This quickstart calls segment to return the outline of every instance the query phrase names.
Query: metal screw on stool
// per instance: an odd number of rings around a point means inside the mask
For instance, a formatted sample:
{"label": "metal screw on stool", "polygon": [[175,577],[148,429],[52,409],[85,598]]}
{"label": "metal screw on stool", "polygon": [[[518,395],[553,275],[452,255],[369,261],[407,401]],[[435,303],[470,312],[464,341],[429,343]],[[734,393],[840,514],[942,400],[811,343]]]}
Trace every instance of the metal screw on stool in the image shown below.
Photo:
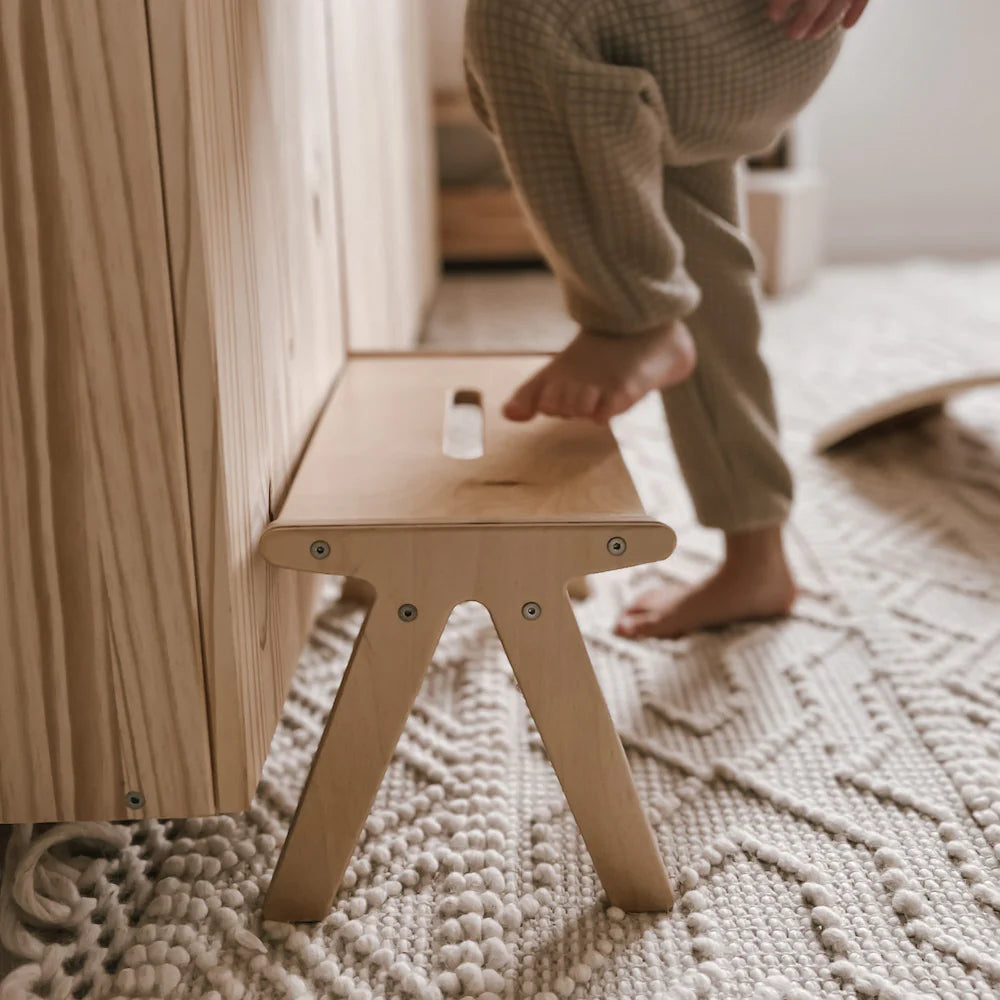
{"label": "metal screw on stool", "polygon": [[540,617],[542,610],[539,604],[535,602],[526,602],[522,608],[522,616],[528,620],[536,620]]}
{"label": "metal screw on stool", "polygon": [[315,559],[320,560],[325,559],[330,553],[330,546],[326,541],[320,540],[314,540],[310,546],[310,553]]}
{"label": "metal screw on stool", "polygon": [[613,555],[618,556],[624,554],[627,548],[627,544],[624,538],[617,536],[615,536],[608,541],[607,546],[608,551]]}
{"label": "metal screw on stool", "polygon": [[404,622],[412,622],[418,617],[418,609],[412,604],[407,603],[400,606],[398,610],[398,617]]}
{"label": "metal screw on stool", "polygon": [[135,791],[128,791],[125,796],[126,807],[133,810],[141,809],[145,804],[145,799],[141,792]]}

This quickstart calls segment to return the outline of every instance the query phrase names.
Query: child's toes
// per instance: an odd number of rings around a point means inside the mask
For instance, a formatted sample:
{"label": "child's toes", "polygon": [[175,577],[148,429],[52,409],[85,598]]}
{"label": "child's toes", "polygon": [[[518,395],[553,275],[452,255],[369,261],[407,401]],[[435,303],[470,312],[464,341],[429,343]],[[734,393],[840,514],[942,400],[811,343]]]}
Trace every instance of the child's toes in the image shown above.
{"label": "child's toes", "polygon": [[556,417],[564,417],[569,415],[569,392],[570,386],[561,378],[550,375],[542,388],[537,400],[537,411],[545,415]]}
{"label": "child's toes", "polygon": [[509,420],[522,422],[530,420],[539,410],[539,398],[545,384],[539,374],[525,382],[504,405],[502,411],[504,416]]}
{"label": "child's toes", "polygon": [[569,403],[570,409],[569,416],[583,418],[590,418],[595,415],[601,398],[601,391],[599,387],[591,384],[580,384],[575,388],[570,397]]}
{"label": "child's toes", "polygon": [[633,624],[631,617],[627,615],[623,615],[616,624],[613,632],[620,637],[629,638],[634,637]]}
{"label": "child's toes", "polygon": [[647,591],[638,596],[622,613],[615,627],[616,634],[626,638],[636,638],[668,634],[662,629],[675,605],[676,596],[672,589],[660,586]]}
{"label": "child's toes", "polygon": [[615,627],[615,634],[625,638],[635,638],[642,635],[644,627],[649,625],[649,614],[631,609],[622,614]]}

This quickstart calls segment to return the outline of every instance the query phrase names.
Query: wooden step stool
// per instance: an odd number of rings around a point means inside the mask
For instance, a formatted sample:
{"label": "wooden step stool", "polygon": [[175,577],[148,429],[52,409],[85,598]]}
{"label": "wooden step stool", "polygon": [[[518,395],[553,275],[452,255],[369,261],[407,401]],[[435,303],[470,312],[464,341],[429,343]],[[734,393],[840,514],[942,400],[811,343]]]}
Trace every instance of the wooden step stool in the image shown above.
{"label": "wooden step stool", "polygon": [[[608,897],[623,910],[658,911],[673,906],[668,877],[633,783],[625,754],[588,658],[566,591],[570,578],[664,559],[676,545],[673,531],[645,514],[611,431],[587,422],[538,418],[526,424],[509,423],[498,414],[501,402],[545,360],[537,355],[353,356],[348,362],[304,457],[280,515],[266,530],[260,546],[265,558],[278,566],[363,579],[371,589],[372,602],[342,680],[264,904],[264,918],[297,921],[320,919],[327,915],[448,617],[458,602],[478,601],[488,609]],[[482,456],[468,461],[444,453],[478,455],[479,434],[456,441],[449,424],[457,407],[482,419]]]}

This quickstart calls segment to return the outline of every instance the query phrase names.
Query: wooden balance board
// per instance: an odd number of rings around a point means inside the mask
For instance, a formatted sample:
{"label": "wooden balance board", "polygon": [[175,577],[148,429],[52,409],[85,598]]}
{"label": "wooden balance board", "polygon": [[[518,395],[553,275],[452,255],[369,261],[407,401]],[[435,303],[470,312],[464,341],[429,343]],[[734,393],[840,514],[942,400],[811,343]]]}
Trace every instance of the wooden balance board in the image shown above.
{"label": "wooden balance board", "polygon": [[835,419],[819,431],[813,443],[816,453],[822,453],[861,435],[910,422],[940,411],[946,402],[958,395],[974,389],[990,386],[1000,386],[1000,369],[994,371],[947,379],[893,394],[860,406],[845,415]]}

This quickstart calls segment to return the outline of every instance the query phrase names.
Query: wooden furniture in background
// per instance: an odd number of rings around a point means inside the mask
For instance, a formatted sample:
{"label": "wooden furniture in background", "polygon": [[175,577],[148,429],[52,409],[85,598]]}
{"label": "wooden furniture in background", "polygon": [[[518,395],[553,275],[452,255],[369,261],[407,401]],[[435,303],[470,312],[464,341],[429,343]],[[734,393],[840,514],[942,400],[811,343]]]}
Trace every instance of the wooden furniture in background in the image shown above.
{"label": "wooden furniture in background", "polygon": [[[281,504],[306,441],[340,368],[347,340],[388,345],[414,339],[433,279],[431,172],[421,151],[403,193],[397,173],[377,174],[386,153],[341,142],[338,115],[369,92],[371,66],[347,59],[354,31],[380,40],[380,70],[419,107],[425,59],[419,33],[382,29],[414,19],[407,0],[342,4],[333,0],[147,0],[6,0],[0,7],[0,751],[0,822],[213,814],[244,808],[252,796],[312,610],[315,580],[269,566],[256,553],[260,534]],[[387,257],[363,274],[347,265],[363,236],[352,205],[365,171],[373,174],[367,202],[380,204],[400,255],[417,261],[401,285],[399,259]],[[391,102],[366,104],[370,131],[393,139],[396,157],[431,140]],[[362,305],[375,295],[393,299],[393,313],[362,332]]]}
{"label": "wooden furniture in background", "polygon": [[[484,150],[484,132],[464,91],[449,90],[436,93],[434,102],[440,160],[439,225],[442,257],[446,263],[487,263],[541,260],[540,251],[511,186],[504,175],[499,155]],[[762,286],[767,294],[779,295],[796,288],[809,279],[818,267],[822,251],[823,205],[820,173],[807,165],[799,130],[795,128],[769,154],[750,159],[746,177],[747,228],[760,253]]]}
{"label": "wooden furniture in background", "polygon": [[[540,252],[512,188],[504,175],[499,158],[491,149],[473,172],[478,175],[450,182],[442,175],[438,196],[439,212],[438,220],[442,258],[447,263],[523,261],[541,260]],[[434,95],[434,115],[442,172],[448,169],[449,143],[453,151],[473,143],[482,150],[485,132],[474,112],[466,91],[440,91]]]}
{"label": "wooden furniture in background", "polygon": [[809,280],[820,265],[822,251],[823,205],[821,179],[816,171],[806,169],[747,171],[747,228],[754,241],[761,261],[760,276],[764,292],[771,296],[778,296],[801,286]]}
{"label": "wooden furniture in background", "polygon": [[[666,910],[673,904],[669,881],[566,594],[570,578],[663,559],[675,546],[674,532],[645,514],[609,428],[542,417],[525,425],[500,417],[500,402],[547,359],[540,356],[421,356],[351,357],[316,431],[279,516],[263,535],[262,552],[275,565],[312,573],[346,574],[366,581],[372,602],[335,701],[265,902],[266,919],[321,920],[330,907],[446,621],[456,603],[473,599],[487,606],[610,901],[628,910]],[[441,435],[455,400],[471,406],[478,424],[469,435]]]}
{"label": "wooden furniture in background", "polygon": [[823,251],[824,207],[822,174],[810,162],[808,117],[796,122],[771,152],[748,160],[745,176],[746,206],[746,227],[759,252],[761,281],[764,292],[771,296],[779,296],[802,286],[812,277],[821,263]]}
{"label": "wooden furniture in background", "polygon": [[541,260],[541,254],[512,188],[508,186],[469,186],[442,188],[439,195],[440,238],[443,258],[446,263],[530,261]]}

